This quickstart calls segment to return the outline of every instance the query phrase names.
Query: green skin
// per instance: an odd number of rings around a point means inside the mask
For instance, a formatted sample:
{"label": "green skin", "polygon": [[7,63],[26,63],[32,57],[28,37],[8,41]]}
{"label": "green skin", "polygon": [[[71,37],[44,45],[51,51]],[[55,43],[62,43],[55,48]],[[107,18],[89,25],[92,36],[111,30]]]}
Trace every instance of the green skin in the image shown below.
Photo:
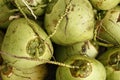
{"label": "green skin", "polygon": [[[118,48],[113,48],[111,49],[110,49],[104,53],[100,56],[99,56],[98,60],[102,63],[103,63],[104,67],[105,65],[107,76],[106,80],[119,80],[120,78],[120,72],[120,68],[119,65],[115,64],[113,65],[117,65],[117,66],[119,69],[119,70],[117,70],[113,67],[111,67],[113,66],[108,63],[110,60],[110,56],[116,53],[119,53],[120,55],[120,49]],[[113,58],[111,59],[115,60],[117,59]],[[118,64],[119,64],[119,63],[118,62]]]}
{"label": "green skin", "polygon": [[9,21],[9,17],[14,13],[9,11],[12,9],[9,9],[7,5],[9,3],[5,3],[4,0],[0,0],[0,28],[4,28],[4,29],[8,27],[8,26],[11,21]]}
{"label": "green skin", "polygon": [[[32,9],[34,14],[37,16],[43,15],[45,11],[45,9],[47,5],[47,3],[50,1],[46,0],[25,0],[27,4],[28,5],[29,5],[31,9]],[[14,1],[16,5],[17,3],[21,9],[22,9],[24,13],[28,15],[32,15],[32,13],[30,11],[22,1],[23,0],[18,0],[16,1],[17,0]],[[17,7],[18,7],[18,6],[17,5]]]}
{"label": "green skin", "polygon": [[[118,66],[120,65],[115,64],[113,65],[117,65],[117,66],[119,69],[117,70],[111,65],[109,64],[110,58],[110,56],[116,53],[119,53],[120,55],[120,49],[118,48],[113,48],[111,49],[110,49],[104,53],[100,56],[99,56],[98,60],[101,62],[102,62],[106,69],[107,76],[106,80],[119,80],[120,78],[119,73],[120,75],[120,67]],[[112,58],[112,60],[117,60],[114,58]],[[119,63],[118,62],[118,64],[119,64]]]}
{"label": "green skin", "polygon": [[57,61],[63,62],[68,58],[73,55],[77,54],[82,55],[83,54],[88,56],[94,58],[96,57],[98,53],[96,48],[89,40],[88,42],[84,42],[73,44],[75,45],[67,46],[61,46],[59,45],[55,46],[55,52],[54,50],[55,57]]}
{"label": "green skin", "polygon": [[100,39],[108,43],[116,45],[120,44],[120,35],[117,34],[120,34],[119,29],[120,31],[120,19],[119,21],[120,17],[120,6],[118,6],[110,10],[108,10],[108,11],[103,19],[101,24],[103,25],[100,25],[100,28],[97,35],[99,39]]}
{"label": "green skin", "polygon": [[105,66],[107,74],[106,76],[107,76],[106,80],[119,80],[120,78],[120,71],[118,69],[118,71],[113,69],[111,66]]}
{"label": "green skin", "polygon": [[[91,71],[89,75],[85,77],[79,77],[81,76],[76,77],[72,76],[69,68],[65,67],[58,67],[57,69],[56,76],[56,80],[106,80],[106,72],[104,67],[98,60],[84,56],[77,55],[73,55],[75,56],[69,57],[70,58],[66,60],[65,63],[66,64],[71,64],[76,60],[85,60],[89,62],[91,66],[92,71]],[[82,71],[83,70],[79,70],[79,72],[78,73]],[[87,65],[82,66],[84,67]],[[83,62],[84,64],[84,61]]]}
{"label": "green skin", "polygon": [[[56,44],[63,45],[69,45],[79,42],[83,42],[87,40],[89,40],[93,38],[94,21],[94,16],[93,9],[89,1],[87,0],[71,0],[71,3],[70,0],[67,0],[65,3],[65,0],[54,0],[53,3],[49,4],[47,8],[47,12],[46,10],[44,25],[45,23],[45,28],[48,34],[50,35],[55,32],[55,34],[51,37],[52,41],[56,43]],[[62,15],[65,14],[66,6],[67,6],[69,2],[73,5],[69,7],[72,8],[68,10],[68,14],[65,16]],[[60,24],[59,22],[60,20]],[[56,26],[57,24],[57,28]],[[61,17],[63,18],[60,18]]]}
{"label": "green skin", "polygon": [[101,62],[102,62],[103,65],[108,65],[108,61],[111,55],[115,53],[120,51],[120,49],[118,48],[110,48],[110,49],[100,55],[97,59]]}
{"label": "green skin", "polygon": [[119,4],[120,0],[90,0],[90,1],[95,8],[99,10],[108,10],[113,8]]}
{"label": "green skin", "polygon": [[[116,53],[120,54],[120,49],[118,48],[114,48],[110,49],[104,53],[100,56],[98,58],[99,61],[105,66],[106,70],[106,75],[107,73],[106,78],[107,76],[106,80],[119,80],[120,78],[119,73],[120,75],[120,70],[119,69],[117,70],[111,65],[109,64],[110,58],[110,56]],[[113,65],[117,65],[118,69],[119,67],[120,69],[119,64],[118,65],[116,64]],[[114,58],[112,58],[112,60],[117,60]]]}
{"label": "green skin", "polygon": [[[9,54],[12,55],[19,57],[25,57],[25,59],[20,58],[12,57],[11,56],[2,54],[2,56],[5,62],[9,64],[14,67],[21,68],[30,68],[35,66],[38,65],[46,63],[45,61],[28,60],[27,58],[41,59],[50,60],[52,56],[53,52],[53,49],[51,41],[48,38],[45,43],[46,44],[41,43],[37,44],[34,42],[34,43],[30,45],[27,43],[29,43],[38,37],[41,38],[38,40],[44,40],[48,37],[44,30],[38,25],[34,22],[35,21],[30,20],[31,26],[33,26],[36,31],[37,29],[37,35],[30,26],[25,18],[20,18],[18,19],[17,19],[12,22],[11,23],[8,28],[3,41],[2,48],[1,50],[4,52]],[[45,47],[40,48],[36,46],[40,45],[43,44],[44,46]],[[41,50],[42,50],[42,52],[38,52]],[[34,52],[34,54],[31,53]]]}
{"label": "green skin", "polygon": [[41,66],[37,66],[35,67],[22,70],[16,69],[17,68],[12,68],[12,70],[8,69],[10,68],[8,67],[7,66],[8,70],[2,70],[1,73],[2,80],[44,80],[44,79],[47,75],[47,69],[46,65],[39,65]]}

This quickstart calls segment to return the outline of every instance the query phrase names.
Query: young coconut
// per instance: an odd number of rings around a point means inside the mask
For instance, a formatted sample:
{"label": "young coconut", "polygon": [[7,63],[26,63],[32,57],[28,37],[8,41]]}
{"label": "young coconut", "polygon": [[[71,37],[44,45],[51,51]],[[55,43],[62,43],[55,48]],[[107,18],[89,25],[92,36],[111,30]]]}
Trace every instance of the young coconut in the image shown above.
{"label": "young coconut", "polygon": [[73,69],[65,67],[58,67],[56,73],[56,80],[106,80],[106,72],[104,66],[97,60],[93,58],[87,57],[85,56],[75,55],[73,56],[68,58],[64,63],[76,66],[79,66],[79,68],[75,68]]}
{"label": "young coconut", "polygon": [[119,36],[120,32],[120,6],[118,6],[114,8],[110,10],[109,9],[105,16],[101,21],[101,23],[97,33],[97,38],[100,40],[104,41],[104,42],[116,45],[120,44],[120,34]]}
{"label": "young coconut", "polygon": [[[9,6],[9,2],[8,2],[5,0],[0,0],[0,28],[7,28],[9,24],[11,21],[9,19],[10,16],[13,15],[14,12],[11,11],[13,10],[9,8],[12,6]],[[5,3],[5,1],[6,1],[6,2]]]}
{"label": "young coconut", "polygon": [[3,65],[3,69],[1,70],[1,74],[2,80],[44,80],[47,75],[48,71],[47,72],[47,68],[45,64],[43,65],[41,65],[34,67],[26,69],[24,69],[20,70],[14,67],[12,67],[9,65]]}
{"label": "young coconut", "polygon": [[62,0],[52,0],[52,2],[48,4],[48,5],[45,15],[45,20],[44,22],[45,28],[48,34],[49,34],[49,38],[51,38],[53,42],[57,43],[55,44],[64,45],[69,45],[79,42],[83,42],[89,40],[93,38],[94,22],[94,12],[92,7],[89,1],[87,0],[66,0],[68,1]]}
{"label": "young coconut", "polygon": [[[31,22],[29,22],[24,18],[18,18],[20,19],[15,19],[15,20],[11,22],[8,28],[4,38],[1,50],[2,50],[2,58],[3,58],[5,62],[14,67],[19,68],[29,68],[42,64],[47,63],[43,61],[39,61],[44,59],[46,60],[50,60],[53,55],[53,47],[51,42],[48,38],[45,42],[44,40],[48,37],[44,30],[36,23],[32,20],[28,20]],[[41,60],[36,60],[39,59]]]}
{"label": "young coconut", "polygon": [[111,49],[110,49],[98,57],[98,59],[102,64],[103,62],[103,64],[105,67],[107,76],[106,80],[119,80],[120,78],[119,73],[120,75],[120,48],[113,48]]}
{"label": "young coconut", "polygon": [[17,8],[21,8],[25,14],[33,16],[36,18],[37,18],[37,16],[43,15],[45,11],[46,7],[50,0],[14,0],[11,2],[15,5],[16,5]]}
{"label": "young coconut", "polygon": [[89,41],[86,42],[83,42],[74,44],[70,46],[64,46],[56,45],[54,49],[55,50],[54,54],[55,52],[55,57],[57,61],[62,62],[63,62],[68,58],[76,54],[82,55],[80,54],[86,55],[90,57],[95,58],[97,56],[98,52],[98,51],[94,45]]}
{"label": "young coconut", "polygon": [[111,9],[115,7],[119,4],[120,0],[90,0],[90,1],[95,8],[99,10],[107,10]]}

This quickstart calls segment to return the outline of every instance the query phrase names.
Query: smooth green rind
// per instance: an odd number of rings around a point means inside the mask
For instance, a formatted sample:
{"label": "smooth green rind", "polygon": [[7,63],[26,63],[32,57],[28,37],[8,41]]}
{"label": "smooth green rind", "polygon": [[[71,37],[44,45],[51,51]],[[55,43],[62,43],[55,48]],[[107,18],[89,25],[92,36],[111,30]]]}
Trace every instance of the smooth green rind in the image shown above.
{"label": "smooth green rind", "polygon": [[103,65],[107,66],[105,65],[108,65],[108,62],[111,55],[116,53],[120,52],[120,48],[112,48],[106,51],[107,52],[101,53],[101,55],[97,58]]}
{"label": "smooth green rind", "polygon": [[83,43],[77,43],[70,46],[61,46],[59,45],[55,46],[55,50],[54,48],[55,51],[54,52],[56,60],[60,62],[63,62],[68,58],[76,54],[80,54],[78,55],[82,54],[82,46],[84,45],[84,41]]}
{"label": "smooth green rind", "polygon": [[[119,68],[119,62],[118,64],[116,63],[112,65],[110,63],[110,59],[111,55],[113,55],[117,53],[120,54],[120,48],[112,48],[108,50],[104,53],[98,57],[98,60],[105,66],[106,72],[106,80],[119,80],[120,78],[119,73],[120,75],[120,69],[119,71],[120,66]],[[119,69],[117,70],[116,71],[116,67]],[[113,58],[112,58],[114,60],[118,60]],[[113,66],[114,66],[114,67],[113,68]],[[116,66],[116,65],[117,65],[117,66]]]}
{"label": "smooth green rind", "polygon": [[109,9],[102,21],[100,27],[99,32],[98,30],[98,35],[97,35],[99,39],[100,39],[108,43],[115,44],[116,45],[120,44],[120,34],[119,36],[120,32],[120,20],[119,22],[120,16],[120,6],[118,6],[114,8],[110,10]]}
{"label": "smooth green rind", "polygon": [[[8,28],[4,38],[1,50],[6,53],[10,55],[6,55],[2,54],[2,56],[5,62],[9,64],[14,67],[21,68],[29,68],[33,67],[37,65],[47,63],[43,61],[30,60],[26,58],[42,59],[49,60],[50,60],[53,54],[53,49],[51,41],[48,38],[45,43],[46,44],[42,43],[39,45],[44,45],[44,51],[42,53],[38,53],[37,50],[34,56],[30,56],[32,55],[28,54],[27,47],[29,42],[34,39],[39,38],[40,40],[44,40],[48,37],[44,30],[32,20],[30,20],[30,25],[25,18],[20,18],[18,19],[17,19],[12,22],[11,23]],[[34,31],[30,26],[33,26],[37,31],[37,35]],[[25,59],[13,57],[9,56],[12,55],[19,57],[24,57]],[[38,48],[34,48],[35,51]],[[37,53],[43,55],[37,55]]]}
{"label": "smooth green rind", "polygon": [[41,66],[32,67],[34,68],[22,69],[22,70],[14,68],[14,66],[11,71],[10,73],[9,66],[6,68],[5,69],[9,68],[7,69],[9,70],[4,71],[3,69],[1,72],[1,74],[2,80],[44,80],[47,75],[48,72],[47,69],[46,65],[39,65]]}
{"label": "smooth green rind", "polygon": [[[56,31],[54,35],[51,37],[52,41],[56,43],[56,44],[63,45],[69,45],[79,42],[81,42],[92,39],[93,37],[94,21],[94,14],[93,9],[89,1],[87,0],[72,0],[67,2],[66,0],[66,2],[63,0],[57,0],[56,4],[52,5],[53,7],[51,11],[51,12],[45,14],[45,28],[49,35],[51,35],[56,30]],[[67,5],[70,1],[71,5],[68,11],[68,14],[67,15],[63,17],[63,14],[65,14],[65,10]],[[56,27],[56,25],[58,25],[57,30]],[[60,23],[59,25],[59,20],[61,20]],[[49,6],[47,8],[49,11]]]}
{"label": "smooth green rind", "polygon": [[89,41],[88,42],[84,42],[78,43],[68,46],[62,46],[58,45],[54,47],[56,48],[53,50],[55,50],[54,54],[55,52],[55,57],[57,61],[63,62],[68,58],[72,56],[77,54],[80,55],[84,55],[94,58],[97,56],[98,52],[95,46]]}
{"label": "smooth green rind", "polygon": [[91,58],[84,56],[75,55],[71,57],[65,61],[65,64],[71,64],[76,60],[88,60],[86,61],[90,62],[91,68],[92,66],[92,71],[89,76],[83,78],[79,77],[73,77],[70,72],[70,69],[66,67],[58,67],[56,74],[56,80],[106,80],[106,72],[104,66],[98,61],[92,58]]}
{"label": "smooth green rind", "polygon": [[94,7],[98,9],[99,10],[108,10],[113,8],[119,4],[120,0],[90,0],[90,1]]}
{"label": "smooth green rind", "polygon": [[120,71],[116,71],[110,66],[105,66],[107,74],[105,75],[107,76],[106,80],[119,80],[120,78]]}

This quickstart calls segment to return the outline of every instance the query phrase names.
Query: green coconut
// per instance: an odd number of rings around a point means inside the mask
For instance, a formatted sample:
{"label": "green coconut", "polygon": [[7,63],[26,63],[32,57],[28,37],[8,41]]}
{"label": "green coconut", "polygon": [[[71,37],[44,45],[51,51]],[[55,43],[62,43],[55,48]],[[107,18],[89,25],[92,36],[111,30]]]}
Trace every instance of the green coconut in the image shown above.
{"label": "green coconut", "polygon": [[79,66],[79,68],[74,68],[60,67],[57,68],[56,76],[56,80],[106,80],[106,72],[104,67],[102,63],[101,63],[97,60],[93,58],[87,57],[85,56],[75,55],[71,57],[70,57],[63,63],[76,66]]}
{"label": "green coconut", "polygon": [[116,45],[119,45],[120,43],[120,34],[119,36],[120,32],[120,6],[118,6],[114,8],[107,11],[104,18],[101,20],[101,24],[98,26],[100,26],[98,30],[97,37],[98,39],[103,41],[104,42]]}
{"label": "green coconut", "polygon": [[120,48],[111,48],[113,49],[108,49],[108,50],[98,57],[98,59],[105,67],[107,76],[106,74],[107,77],[106,80],[119,80],[120,78],[119,73],[120,75]]}
{"label": "green coconut", "polygon": [[26,69],[23,69],[21,70],[14,67],[12,67],[8,65],[2,65],[5,67],[1,70],[1,74],[2,80],[44,80],[47,75],[48,72],[47,69],[46,65],[41,65],[34,67]]}
{"label": "green coconut", "polygon": [[14,12],[11,12],[12,9],[10,8],[12,7],[9,3],[9,1],[4,0],[0,0],[0,28],[7,28],[9,24],[11,21],[9,19],[10,16],[13,15]]}
{"label": "green coconut", "polygon": [[120,70],[116,70],[114,69],[110,66],[107,66],[105,67],[106,69],[107,74],[106,72],[107,79],[105,80],[119,80],[120,78],[119,73],[120,75]]}
{"label": "green coconut", "polygon": [[90,1],[94,7],[98,9],[99,10],[107,10],[111,9],[115,7],[119,4],[120,0],[90,0]]}
{"label": "green coconut", "polygon": [[[18,18],[20,19],[15,19],[15,20],[11,22],[8,28],[4,38],[1,50],[2,50],[3,54],[2,53],[2,58],[3,58],[5,62],[14,67],[19,68],[30,68],[35,66],[38,65],[46,63],[46,62],[42,60],[44,59],[45,60],[50,60],[53,55],[53,49],[51,41],[49,40],[50,39],[44,40],[48,37],[44,30],[36,23],[34,23],[36,22],[32,20],[28,20],[31,22],[29,22],[24,18]],[[40,60],[38,60],[39,58]],[[41,59],[42,61],[40,61]]]}
{"label": "green coconut", "polygon": [[15,0],[13,1],[14,3],[12,4],[16,5],[17,8],[21,8],[21,11],[22,9],[24,13],[30,16],[40,16],[44,14],[46,7],[49,2],[49,0]]}
{"label": "green coconut", "polygon": [[93,38],[94,22],[94,12],[92,6],[88,0],[66,0],[68,1],[62,0],[52,0],[52,2],[48,4],[48,5],[45,15],[45,20],[44,22],[45,28],[51,39],[54,43],[61,45],[69,45],[79,42],[83,42],[89,40],[91,40]]}
{"label": "green coconut", "polygon": [[57,61],[63,62],[68,58],[72,56],[77,54],[80,55],[84,55],[94,58],[97,56],[98,52],[98,51],[94,45],[89,41],[85,42],[83,42],[74,44],[70,46],[61,46],[59,45],[55,46],[54,51],[55,49],[54,54],[55,52],[55,57]]}

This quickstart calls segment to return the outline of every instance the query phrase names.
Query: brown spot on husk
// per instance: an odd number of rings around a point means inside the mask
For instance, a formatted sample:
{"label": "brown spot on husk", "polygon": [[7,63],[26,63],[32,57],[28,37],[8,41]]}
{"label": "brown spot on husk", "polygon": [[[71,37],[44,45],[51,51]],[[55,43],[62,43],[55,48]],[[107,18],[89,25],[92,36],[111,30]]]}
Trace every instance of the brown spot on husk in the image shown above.
{"label": "brown spot on husk", "polygon": [[6,66],[2,71],[3,74],[8,76],[12,73],[13,67],[9,66]]}
{"label": "brown spot on husk", "polygon": [[120,22],[120,13],[117,20],[117,22]]}
{"label": "brown spot on husk", "polygon": [[55,26],[58,22],[59,21],[55,19],[54,21],[53,19],[53,23]]}

